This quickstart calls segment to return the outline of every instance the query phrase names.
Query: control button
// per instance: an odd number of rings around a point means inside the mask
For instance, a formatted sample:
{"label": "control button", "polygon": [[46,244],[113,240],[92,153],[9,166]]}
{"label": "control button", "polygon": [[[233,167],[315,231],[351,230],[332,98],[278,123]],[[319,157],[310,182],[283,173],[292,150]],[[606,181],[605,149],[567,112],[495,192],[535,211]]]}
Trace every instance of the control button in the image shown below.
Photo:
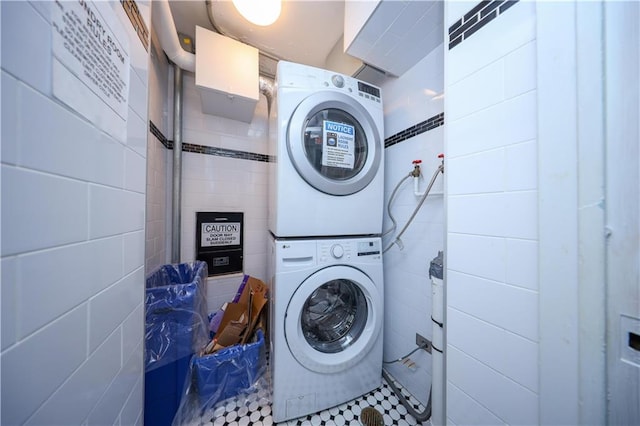
{"label": "control button", "polygon": [[332,81],[335,86],[339,88],[342,88],[344,85],[344,79],[342,76],[338,75],[334,75],[333,77],[332,75]]}
{"label": "control button", "polygon": [[337,259],[341,258],[344,254],[344,250],[342,246],[338,244],[332,246],[331,251],[332,256]]}

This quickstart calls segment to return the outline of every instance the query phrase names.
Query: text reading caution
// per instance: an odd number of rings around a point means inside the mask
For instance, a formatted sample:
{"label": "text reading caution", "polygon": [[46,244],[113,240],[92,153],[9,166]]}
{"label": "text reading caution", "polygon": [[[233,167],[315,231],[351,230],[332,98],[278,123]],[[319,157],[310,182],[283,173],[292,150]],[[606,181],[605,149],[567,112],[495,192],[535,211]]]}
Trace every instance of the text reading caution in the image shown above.
{"label": "text reading caution", "polygon": [[201,234],[201,246],[206,247],[227,246],[240,245],[240,239],[241,223],[202,223]]}

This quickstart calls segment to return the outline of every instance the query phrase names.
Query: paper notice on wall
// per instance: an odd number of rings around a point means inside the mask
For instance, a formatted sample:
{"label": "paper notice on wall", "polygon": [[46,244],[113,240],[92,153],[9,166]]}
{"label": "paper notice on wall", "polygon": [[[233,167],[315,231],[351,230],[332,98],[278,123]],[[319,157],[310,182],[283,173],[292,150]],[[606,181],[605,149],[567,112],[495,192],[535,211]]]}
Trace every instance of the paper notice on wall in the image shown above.
{"label": "paper notice on wall", "polygon": [[350,169],[354,168],[355,154],[355,130],[354,126],[349,125],[342,123],[325,120],[323,123],[323,142],[324,146],[322,154],[322,165],[326,166]]}
{"label": "paper notice on wall", "polygon": [[224,223],[202,223],[201,230],[201,247],[208,247],[227,246],[240,245],[240,239],[241,223],[226,222]]}
{"label": "paper notice on wall", "polygon": [[129,74],[130,65],[129,52],[129,42],[126,31],[109,3],[78,0],[53,2],[51,7],[53,70],[53,95],[68,105],[102,129],[119,139],[123,136],[122,131],[114,130],[115,125],[119,129],[125,128],[128,112]]}

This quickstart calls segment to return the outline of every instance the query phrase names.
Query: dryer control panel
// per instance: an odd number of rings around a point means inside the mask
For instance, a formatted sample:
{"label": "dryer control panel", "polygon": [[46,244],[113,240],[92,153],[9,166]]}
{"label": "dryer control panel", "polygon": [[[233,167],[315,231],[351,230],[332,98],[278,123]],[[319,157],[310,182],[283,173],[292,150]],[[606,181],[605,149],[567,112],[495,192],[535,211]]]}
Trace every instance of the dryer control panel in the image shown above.
{"label": "dryer control panel", "polygon": [[283,88],[302,88],[306,90],[321,90],[326,89],[338,91],[347,94],[372,107],[382,108],[381,88],[380,88],[357,79],[357,78],[314,67],[291,63],[286,61],[279,61],[277,74],[278,91]]}

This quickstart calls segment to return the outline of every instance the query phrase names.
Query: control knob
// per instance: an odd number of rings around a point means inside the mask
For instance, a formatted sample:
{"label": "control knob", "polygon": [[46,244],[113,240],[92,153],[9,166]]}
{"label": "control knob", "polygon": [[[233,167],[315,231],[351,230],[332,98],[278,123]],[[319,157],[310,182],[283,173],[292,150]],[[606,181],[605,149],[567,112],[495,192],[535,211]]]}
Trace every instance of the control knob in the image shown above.
{"label": "control knob", "polygon": [[331,253],[334,258],[339,259],[344,255],[344,250],[342,246],[338,244],[336,244],[331,247]]}
{"label": "control knob", "polygon": [[342,76],[338,75],[333,75],[331,79],[333,83],[336,87],[341,88],[344,86],[344,79]]}

